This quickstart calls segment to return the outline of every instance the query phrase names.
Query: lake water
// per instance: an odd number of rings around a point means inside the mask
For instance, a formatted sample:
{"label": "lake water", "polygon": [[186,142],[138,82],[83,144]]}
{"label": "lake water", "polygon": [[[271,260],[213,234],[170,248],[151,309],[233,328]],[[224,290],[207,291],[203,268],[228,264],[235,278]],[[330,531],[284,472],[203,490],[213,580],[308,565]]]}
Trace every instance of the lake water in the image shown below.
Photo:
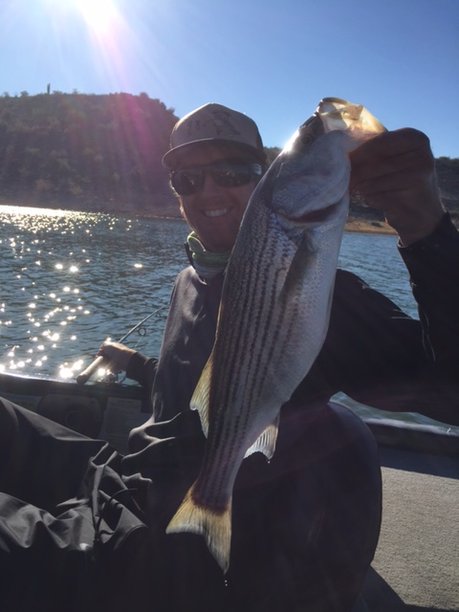
{"label": "lake water", "polygon": [[[90,363],[100,343],[107,337],[117,340],[137,322],[156,309],[161,309],[148,323],[141,334],[133,334],[126,343],[149,355],[158,355],[170,294],[175,276],[187,263],[183,245],[188,230],[182,220],[168,220],[8,206],[0,206],[0,246],[2,254],[0,261],[0,370],[44,377],[72,378]],[[355,272],[375,288],[384,292],[412,316],[416,316],[416,307],[409,288],[407,273],[396,248],[395,236],[353,233],[345,233],[339,265]]]}
{"label": "lake water", "polygon": [[[156,312],[139,333],[132,334],[125,343],[147,355],[158,355],[170,296],[175,276],[188,263],[183,245],[187,235],[187,225],[180,219],[169,220],[0,205],[0,371],[47,378],[72,379],[91,362],[101,342],[106,338],[117,340],[148,314]],[[417,309],[409,287],[408,274],[397,251],[395,236],[345,232],[340,255],[340,266],[354,272],[375,288],[383,292],[411,316],[417,317]],[[375,410],[357,403],[341,393],[334,397],[363,416],[397,418],[430,424],[431,420],[411,412],[395,415]]]}

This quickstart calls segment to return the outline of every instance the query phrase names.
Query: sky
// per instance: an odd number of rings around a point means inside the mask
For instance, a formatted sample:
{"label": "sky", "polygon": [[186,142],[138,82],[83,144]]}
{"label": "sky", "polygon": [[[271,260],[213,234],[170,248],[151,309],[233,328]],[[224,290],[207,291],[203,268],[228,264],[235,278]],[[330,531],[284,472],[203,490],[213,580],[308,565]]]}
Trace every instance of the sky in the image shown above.
{"label": "sky", "polygon": [[22,0],[0,0],[0,94],[18,95],[25,90],[31,95],[53,91],[101,94],[120,92],[143,93],[160,100],[180,117],[206,102],[219,102],[245,113],[256,120],[266,146],[283,146],[299,125],[312,114],[321,98],[333,96],[364,104],[388,129],[415,127],[428,134],[435,157],[459,157],[459,0]]}

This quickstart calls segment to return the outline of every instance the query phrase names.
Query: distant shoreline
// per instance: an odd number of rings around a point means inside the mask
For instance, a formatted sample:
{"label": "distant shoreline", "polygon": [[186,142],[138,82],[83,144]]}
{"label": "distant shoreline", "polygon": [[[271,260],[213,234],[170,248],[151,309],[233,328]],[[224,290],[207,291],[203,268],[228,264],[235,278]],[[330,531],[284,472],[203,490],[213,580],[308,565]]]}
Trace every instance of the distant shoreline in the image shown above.
{"label": "distant shoreline", "polygon": [[[0,205],[11,206],[16,206],[20,208],[46,208],[54,210],[64,210],[72,212],[78,212],[112,214],[129,215],[168,220],[184,220],[179,214],[165,212],[157,214],[149,214],[144,211],[129,210],[115,210],[109,211],[85,210],[75,209],[70,207],[66,209],[53,206],[52,203],[40,203],[40,207],[29,204],[15,202],[8,198],[0,197]],[[373,234],[398,235],[396,231],[384,221],[380,220],[373,220],[366,218],[350,217],[345,225],[345,232],[355,232]],[[453,218],[455,225],[459,228],[457,220]]]}
{"label": "distant shoreline", "polygon": [[380,234],[397,235],[396,231],[389,225],[384,221],[370,221],[365,219],[351,218],[346,222],[345,231],[350,232],[371,233],[376,234]]}

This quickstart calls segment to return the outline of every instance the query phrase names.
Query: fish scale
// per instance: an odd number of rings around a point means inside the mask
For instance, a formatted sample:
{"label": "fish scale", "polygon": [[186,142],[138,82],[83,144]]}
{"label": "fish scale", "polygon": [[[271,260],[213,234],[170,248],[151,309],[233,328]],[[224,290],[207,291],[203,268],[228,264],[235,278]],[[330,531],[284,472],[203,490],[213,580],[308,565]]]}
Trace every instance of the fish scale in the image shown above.
{"label": "fish scale", "polygon": [[322,100],[316,112],[299,130],[295,140],[274,161],[251,196],[227,269],[223,287],[214,346],[196,387],[190,406],[198,411],[207,440],[199,474],[167,528],[168,533],[192,532],[205,537],[208,548],[225,573],[230,561],[232,490],[239,468],[245,456],[258,451],[270,459],[275,451],[280,410],[312,366],[326,336],[339,249],[349,202],[348,188],[350,171],[349,152],[364,140],[374,136],[385,129],[363,107],[335,98]]}

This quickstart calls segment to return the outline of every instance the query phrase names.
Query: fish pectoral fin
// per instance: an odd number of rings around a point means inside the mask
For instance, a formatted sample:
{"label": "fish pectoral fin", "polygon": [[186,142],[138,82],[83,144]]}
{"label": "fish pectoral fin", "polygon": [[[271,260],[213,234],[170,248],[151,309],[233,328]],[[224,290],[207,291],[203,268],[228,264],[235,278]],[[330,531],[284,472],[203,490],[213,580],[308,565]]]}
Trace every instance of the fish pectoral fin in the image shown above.
{"label": "fish pectoral fin", "polygon": [[210,386],[212,370],[212,360],[213,352],[206,363],[193,393],[190,403],[190,409],[198,411],[200,417],[201,425],[204,434],[207,438],[209,427],[209,404]]}
{"label": "fish pectoral fin", "polygon": [[304,234],[292,259],[282,287],[280,297],[287,300],[298,291],[298,287],[302,284],[308,265],[312,259],[316,257],[316,248],[307,234]]}
{"label": "fish pectoral fin", "polygon": [[231,508],[232,502],[230,498],[227,508],[220,512],[216,512],[206,507],[198,505],[193,498],[193,487],[191,487],[176,513],[171,520],[166,529],[166,534],[186,532],[204,536],[207,547],[224,573],[228,571],[230,560],[231,538]]}
{"label": "fish pectoral fin", "polygon": [[244,458],[256,452],[262,452],[269,461],[274,454],[278,435],[279,415],[278,415],[273,423],[267,427],[252,445],[248,449],[245,454]]}

